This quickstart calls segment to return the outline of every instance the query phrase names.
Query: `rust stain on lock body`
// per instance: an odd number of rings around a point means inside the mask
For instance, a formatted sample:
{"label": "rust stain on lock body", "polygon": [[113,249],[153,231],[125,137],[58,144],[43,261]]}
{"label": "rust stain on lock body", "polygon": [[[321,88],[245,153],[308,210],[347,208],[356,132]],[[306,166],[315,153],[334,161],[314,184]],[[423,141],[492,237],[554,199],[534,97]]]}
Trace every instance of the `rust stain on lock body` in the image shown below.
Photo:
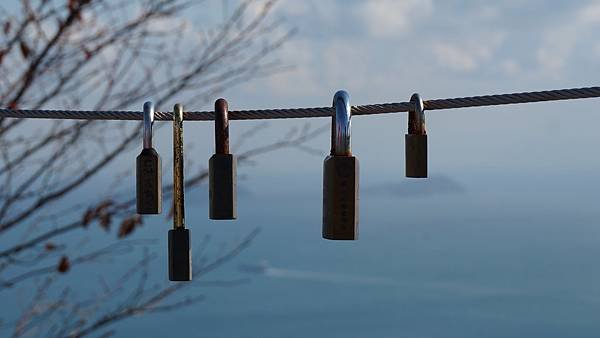
{"label": "rust stain on lock body", "polygon": [[230,154],[229,143],[229,133],[228,102],[224,99],[220,98],[215,103],[215,154],[209,159],[209,218],[215,220],[233,220],[237,218],[236,191],[236,186],[237,164],[236,157]]}
{"label": "rust stain on lock body", "polygon": [[229,130],[228,107],[228,102],[224,99],[218,99],[215,103],[215,154],[230,154],[229,143]]}

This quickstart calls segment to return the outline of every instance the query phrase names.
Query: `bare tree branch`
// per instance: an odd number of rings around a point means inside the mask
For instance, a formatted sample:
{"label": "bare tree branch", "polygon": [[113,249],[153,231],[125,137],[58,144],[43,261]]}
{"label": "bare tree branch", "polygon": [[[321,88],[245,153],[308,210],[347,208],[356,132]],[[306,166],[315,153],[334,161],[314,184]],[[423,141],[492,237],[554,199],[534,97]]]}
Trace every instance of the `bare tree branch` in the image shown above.
{"label": "bare tree branch", "polygon": [[[31,121],[23,119],[0,119],[0,242],[0,290],[6,294],[28,289],[25,309],[15,318],[2,321],[0,331],[11,330],[13,337],[82,337],[92,335],[113,336],[115,324],[138,314],[167,311],[201,302],[207,294],[182,295],[181,290],[190,290],[191,285],[229,287],[245,282],[239,279],[202,281],[202,277],[226,263],[247,247],[258,232],[254,232],[218,257],[209,260],[210,237],[206,236],[196,252],[194,275],[197,283],[153,285],[148,265],[157,255],[147,253],[146,245],[128,239],[142,226],[143,218],[135,214],[135,201],[129,189],[118,188],[80,198],[77,191],[95,184],[105,186],[102,180],[107,171],[140,140],[140,124],[87,121]],[[199,29],[183,15],[191,8],[201,10],[202,2],[186,0],[21,0],[18,6],[0,6],[0,106],[38,108],[128,109],[151,97],[158,107],[178,99],[193,105],[203,103],[222,90],[249,80],[284,70],[285,66],[277,58],[276,52],[295,32],[272,15],[276,0],[243,0],[216,25]],[[284,148],[312,151],[307,144],[321,129],[295,130],[279,140],[267,141],[257,146],[249,146],[248,141],[264,128],[260,126],[243,133],[239,145],[238,160],[240,164],[249,164],[262,154]],[[98,276],[98,287],[91,291],[74,292],[80,288],[71,278],[94,264],[111,264],[104,259],[116,255],[138,256],[141,250],[144,255],[132,265],[111,265],[121,276]],[[196,188],[209,177],[205,168],[199,168],[191,173],[185,183],[187,189]],[[94,227],[104,229],[109,236],[93,239],[99,249],[85,249]],[[163,188],[165,201],[172,197],[172,185],[166,181]]]}

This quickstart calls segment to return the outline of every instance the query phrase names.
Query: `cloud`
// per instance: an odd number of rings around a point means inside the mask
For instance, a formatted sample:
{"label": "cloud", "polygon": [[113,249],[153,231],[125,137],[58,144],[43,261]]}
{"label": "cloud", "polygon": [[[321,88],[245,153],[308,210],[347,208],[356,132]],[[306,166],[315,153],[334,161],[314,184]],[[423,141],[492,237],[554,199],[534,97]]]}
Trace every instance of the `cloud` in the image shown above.
{"label": "cloud", "polygon": [[598,43],[596,43],[594,49],[595,55],[599,57],[600,57],[600,42]]}
{"label": "cloud", "polygon": [[494,32],[492,33],[483,35],[473,38],[455,42],[441,41],[435,41],[430,44],[430,48],[440,65],[455,71],[468,72],[477,70],[483,62],[490,60],[505,38],[504,32]]}
{"label": "cloud", "polygon": [[392,0],[375,0],[373,1],[365,1],[362,5],[357,7],[356,13],[366,26],[371,36],[382,38],[393,37],[405,33],[410,30],[413,25],[430,15],[433,9],[433,2],[430,0],[406,0],[402,1]]}
{"label": "cloud", "polygon": [[292,0],[286,0],[285,3],[278,7],[278,10],[288,15],[297,16],[301,16],[310,13],[315,6],[313,2],[309,0],[302,1]]}
{"label": "cloud", "polygon": [[561,71],[567,64],[576,49],[579,42],[588,34],[595,31],[594,29],[600,22],[600,1],[595,1],[574,11],[571,15],[565,14],[566,18],[562,20],[563,24],[559,24],[553,21],[548,29],[543,34],[541,43],[536,52],[536,58],[543,72],[548,73],[555,73]]}
{"label": "cloud", "polygon": [[[315,58],[319,56],[313,52],[317,46],[314,42],[306,39],[295,39],[282,46],[278,53],[281,60],[285,60],[284,63],[292,68],[269,77],[265,80],[266,84],[271,92],[280,95],[288,96],[293,95],[314,95],[318,93],[317,88],[318,77],[311,65],[316,63]],[[293,79],[293,85],[289,82]]]}
{"label": "cloud", "polygon": [[446,42],[436,42],[432,44],[431,48],[439,63],[442,65],[454,70],[463,71],[470,71],[474,70],[478,67],[478,63],[472,54],[460,47]]}
{"label": "cloud", "polygon": [[372,81],[372,77],[369,71],[370,65],[373,55],[369,51],[369,45],[367,41],[356,41],[340,39],[329,42],[324,50],[321,62],[324,67],[326,77],[331,85],[343,83],[346,88],[358,89],[362,89],[370,85],[369,81],[365,81],[366,78]]}
{"label": "cloud", "polygon": [[539,64],[544,71],[555,72],[561,70],[570,56],[576,44],[576,37],[578,29],[575,24],[571,26],[564,26],[555,28],[545,32],[541,45],[536,52],[536,57]]}
{"label": "cloud", "polygon": [[369,46],[367,42],[360,40],[355,41],[342,38],[335,38],[328,41],[317,41],[309,39],[300,39],[292,40],[279,51],[279,56],[287,65],[291,65],[292,69],[270,77],[266,81],[268,87],[271,92],[284,96],[299,95],[305,96],[312,95],[321,95],[323,88],[335,88],[341,84],[348,90],[360,90],[370,88],[378,75],[369,73],[370,60],[373,56],[369,51]]}
{"label": "cloud", "polygon": [[585,25],[592,24],[596,24],[600,23],[600,1],[591,2],[591,3],[577,11],[576,16],[581,25]]}
{"label": "cloud", "polygon": [[507,59],[507,60],[502,61],[500,65],[504,73],[510,75],[515,75],[519,73],[522,69],[517,61],[511,59]]}
{"label": "cloud", "polygon": [[481,7],[477,9],[475,15],[478,19],[487,21],[488,20],[494,20],[499,18],[501,14],[501,10],[497,7],[492,5],[486,4]]}

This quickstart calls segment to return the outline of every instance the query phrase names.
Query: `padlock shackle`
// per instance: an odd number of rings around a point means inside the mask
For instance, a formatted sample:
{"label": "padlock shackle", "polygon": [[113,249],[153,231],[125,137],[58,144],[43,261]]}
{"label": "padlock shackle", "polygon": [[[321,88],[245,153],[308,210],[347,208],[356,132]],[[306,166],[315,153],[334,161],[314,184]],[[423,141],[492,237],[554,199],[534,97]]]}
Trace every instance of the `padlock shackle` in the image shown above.
{"label": "padlock shackle", "polygon": [[425,117],[424,110],[424,104],[422,99],[418,93],[414,93],[410,98],[410,102],[414,104],[414,108],[409,110],[408,119],[408,134],[415,135],[426,135]]}
{"label": "padlock shackle", "polygon": [[185,228],[184,194],[184,169],[183,136],[183,106],[180,104],[176,104],[173,109],[173,146],[174,150],[173,159],[174,168],[173,173],[173,211],[174,229]]}
{"label": "padlock shackle", "polygon": [[143,149],[152,149],[152,124],[153,126],[155,112],[154,105],[151,101],[146,101],[143,106]]}
{"label": "padlock shackle", "polygon": [[341,90],[336,92],[333,99],[333,106],[335,110],[335,114],[332,118],[332,136],[331,155],[338,156],[351,156],[351,110],[349,94],[345,90]]}
{"label": "padlock shackle", "polygon": [[230,151],[229,146],[229,130],[228,107],[228,103],[225,99],[221,98],[215,101],[215,153],[220,154],[229,154]]}

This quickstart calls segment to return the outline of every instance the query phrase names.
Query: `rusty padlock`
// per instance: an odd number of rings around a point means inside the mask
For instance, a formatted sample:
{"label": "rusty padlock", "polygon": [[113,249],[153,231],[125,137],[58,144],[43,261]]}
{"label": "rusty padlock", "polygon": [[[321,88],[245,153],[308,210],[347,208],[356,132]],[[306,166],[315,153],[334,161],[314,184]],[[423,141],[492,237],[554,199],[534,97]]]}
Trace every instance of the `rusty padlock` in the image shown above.
{"label": "rusty padlock", "polygon": [[173,174],[173,229],[169,231],[168,235],[169,265],[169,281],[192,281],[192,259],[190,237],[190,231],[185,228],[184,187],[184,164],[183,141],[183,108],[181,104],[175,104],[173,114],[173,161],[174,165]]}
{"label": "rusty padlock", "polygon": [[237,166],[236,157],[229,152],[229,133],[228,104],[226,100],[221,98],[215,102],[215,152],[209,160],[209,218],[215,220],[232,220],[237,218],[236,176]]}
{"label": "rusty padlock", "polygon": [[162,195],[161,172],[161,158],[152,146],[152,127],[154,119],[154,106],[152,102],[145,102],[143,108],[143,149],[136,159],[136,201],[138,214],[160,214],[162,210]]}
{"label": "rusty padlock", "polygon": [[352,155],[350,139],[351,133],[351,109],[349,99],[349,94],[345,91],[337,91],[332,102],[336,113],[332,117],[332,129],[331,154],[324,159],[323,182],[323,225],[322,234],[323,238],[333,240],[356,240],[358,236],[359,210],[359,168],[358,159]]}
{"label": "rusty padlock", "polygon": [[416,93],[411,96],[410,102],[414,104],[414,108],[409,110],[408,119],[408,132],[405,136],[405,153],[406,177],[413,178],[426,178],[428,174],[427,161],[427,137],[425,125],[424,104],[419,94]]}

